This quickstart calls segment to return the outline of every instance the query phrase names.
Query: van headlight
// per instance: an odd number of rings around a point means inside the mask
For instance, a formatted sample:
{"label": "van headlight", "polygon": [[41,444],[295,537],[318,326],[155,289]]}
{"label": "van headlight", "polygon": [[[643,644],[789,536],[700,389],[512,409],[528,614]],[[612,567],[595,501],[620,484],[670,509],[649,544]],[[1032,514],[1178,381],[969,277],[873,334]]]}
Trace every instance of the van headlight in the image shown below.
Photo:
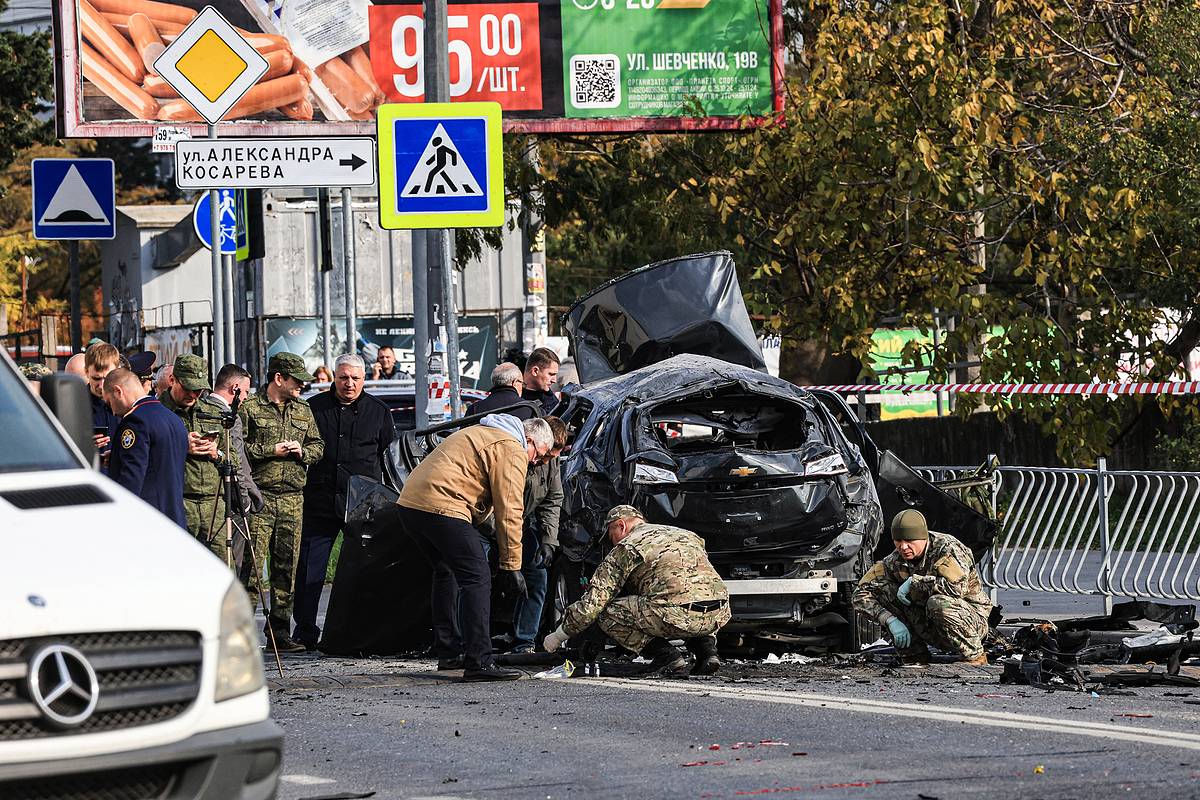
{"label": "van headlight", "polygon": [[264,670],[252,610],[244,588],[234,580],[222,601],[216,677],[215,700],[219,702],[256,691],[265,685]]}

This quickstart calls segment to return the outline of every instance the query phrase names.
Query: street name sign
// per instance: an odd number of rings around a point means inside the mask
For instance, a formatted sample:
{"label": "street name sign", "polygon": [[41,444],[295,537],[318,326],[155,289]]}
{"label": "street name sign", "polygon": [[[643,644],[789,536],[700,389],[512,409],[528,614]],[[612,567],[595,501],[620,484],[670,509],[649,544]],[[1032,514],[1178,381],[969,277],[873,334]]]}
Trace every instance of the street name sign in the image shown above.
{"label": "street name sign", "polygon": [[379,211],[381,226],[386,229],[413,229],[475,227],[495,227],[505,224],[501,106],[494,102],[421,104],[407,103],[382,105],[378,108]]}
{"label": "street name sign", "polygon": [[40,240],[76,240],[113,239],[115,235],[115,172],[113,159],[36,158],[32,160],[32,217],[34,237]]}
{"label": "street name sign", "polygon": [[182,31],[154,62],[154,70],[212,125],[220,121],[266,72],[269,66],[267,61],[213,6],[207,6]]}
{"label": "street name sign", "polygon": [[[248,229],[246,217],[247,205],[245,190],[221,189],[217,191],[218,201],[220,236],[220,253],[224,255],[234,255],[240,260],[245,260],[249,256]],[[193,211],[193,225],[198,238],[205,248],[211,250],[213,237],[211,230],[210,201],[211,193],[205,192],[196,201]]]}
{"label": "street name sign", "polygon": [[327,138],[227,139],[179,141],[175,148],[176,184],[181,189],[211,189],[232,186],[244,188],[329,187],[373,186],[375,182],[375,141],[369,137],[333,137]]}

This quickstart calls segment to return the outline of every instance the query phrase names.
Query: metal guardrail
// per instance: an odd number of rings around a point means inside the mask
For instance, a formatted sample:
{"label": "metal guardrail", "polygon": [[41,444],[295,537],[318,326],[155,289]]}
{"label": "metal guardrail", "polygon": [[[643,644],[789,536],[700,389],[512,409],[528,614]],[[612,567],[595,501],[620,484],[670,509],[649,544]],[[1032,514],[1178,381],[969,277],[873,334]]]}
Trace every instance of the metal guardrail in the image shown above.
{"label": "metal guardrail", "polygon": [[[1001,467],[996,471],[993,506],[1001,525],[991,556],[979,565],[985,582],[993,588],[1103,596],[1108,610],[1114,596],[1200,602],[1200,473],[1109,470],[1102,458],[1095,469]],[[963,467],[922,467],[917,470],[929,480],[945,480],[975,469]]]}

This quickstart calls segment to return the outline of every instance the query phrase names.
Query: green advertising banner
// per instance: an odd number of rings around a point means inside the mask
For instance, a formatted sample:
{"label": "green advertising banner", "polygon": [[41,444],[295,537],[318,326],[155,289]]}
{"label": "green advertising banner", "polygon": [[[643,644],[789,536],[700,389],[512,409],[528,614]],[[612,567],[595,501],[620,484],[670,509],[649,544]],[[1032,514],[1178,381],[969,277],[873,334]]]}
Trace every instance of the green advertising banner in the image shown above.
{"label": "green advertising banner", "polygon": [[[880,383],[887,385],[910,384],[922,384],[931,382],[928,370],[922,370],[890,375],[886,374],[889,369],[900,369],[906,367],[902,360],[903,349],[911,342],[917,342],[922,350],[932,350],[934,344],[932,334],[923,333],[917,329],[898,329],[894,330],[876,330],[872,335],[871,357],[875,371],[880,377]],[[909,394],[887,393],[881,395],[880,420],[887,420],[911,417],[933,417],[937,415],[936,393],[930,392],[924,393],[914,392]],[[990,328],[987,336],[1000,336],[1003,332],[1003,328],[995,326]]]}
{"label": "green advertising banner", "polygon": [[562,39],[566,118],[763,115],[772,111],[773,97],[768,0],[725,2],[721,0],[562,0]]}

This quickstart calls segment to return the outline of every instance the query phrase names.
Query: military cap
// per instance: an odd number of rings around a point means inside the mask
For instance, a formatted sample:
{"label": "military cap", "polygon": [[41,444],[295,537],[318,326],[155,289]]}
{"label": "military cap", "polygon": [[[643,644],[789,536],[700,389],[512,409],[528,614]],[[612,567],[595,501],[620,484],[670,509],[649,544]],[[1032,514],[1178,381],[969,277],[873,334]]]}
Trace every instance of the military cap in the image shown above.
{"label": "military cap", "polygon": [[268,365],[268,377],[278,372],[305,383],[313,382],[316,378],[307,371],[302,357],[289,352],[281,352],[273,355],[270,359]]}
{"label": "military cap", "polygon": [[199,356],[190,354],[185,354],[177,357],[173,366],[172,375],[187,391],[198,391],[211,388],[209,383],[208,366],[205,360]]}
{"label": "military cap", "polygon": [[644,518],[642,512],[630,505],[624,504],[616,506],[609,510],[605,518],[605,526],[617,520],[632,517]]}
{"label": "military cap", "polygon": [[914,509],[905,509],[897,514],[893,519],[891,525],[891,534],[893,541],[928,540],[928,528],[927,521],[922,513]]}
{"label": "military cap", "polygon": [[156,358],[156,354],[152,352],[147,351],[136,353],[128,357],[130,368],[138,377],[144,379],[148,378],[152,375]]}
{"label": "military cap", "polygon": [[19,368],[27,380],[32,381],[39,381],[48,376],[53,374],[51,370],[43,364],[35,362],[30,362],[19,365]]}

